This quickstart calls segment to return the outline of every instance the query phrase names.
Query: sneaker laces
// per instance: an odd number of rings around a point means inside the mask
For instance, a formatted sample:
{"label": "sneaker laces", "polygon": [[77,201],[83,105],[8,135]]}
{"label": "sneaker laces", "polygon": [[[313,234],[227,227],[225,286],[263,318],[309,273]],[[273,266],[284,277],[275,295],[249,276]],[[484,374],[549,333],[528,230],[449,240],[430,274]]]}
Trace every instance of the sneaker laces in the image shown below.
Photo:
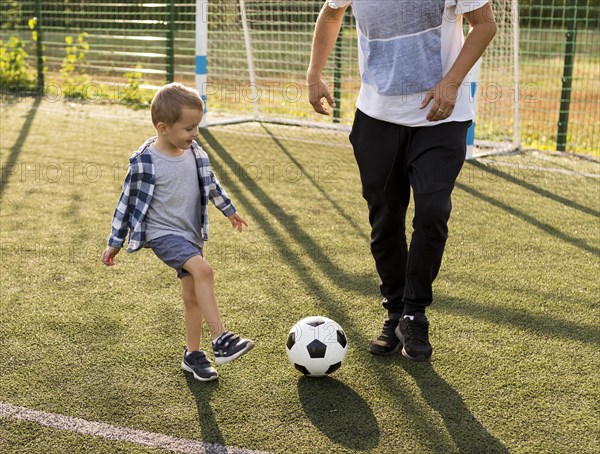
{"label": "sneaker laces", "polygon": [[413,320],[407,319],[407,326],[409,333],[410,340],[414,340],[427,345],[428,339],[428,322],[424,322]]}
{"label": "sneaker laces", "polygon": [[385,319],[383,327],[382,332],[379,337],[381,340],[381,338],[385,339],[391,337],[395,337],[395,329],[398,323],[398,321],[397,320]]}

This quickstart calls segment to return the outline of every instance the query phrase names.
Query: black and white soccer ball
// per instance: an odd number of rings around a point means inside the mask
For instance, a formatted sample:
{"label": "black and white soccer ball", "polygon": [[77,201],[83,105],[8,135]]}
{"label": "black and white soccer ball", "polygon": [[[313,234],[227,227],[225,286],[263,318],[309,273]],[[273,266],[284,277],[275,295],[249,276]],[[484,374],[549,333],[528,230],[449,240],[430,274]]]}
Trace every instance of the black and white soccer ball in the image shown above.
{"label": "black and white soccer ball", "polygon": [[286,344],[286,349],[288,358],[295,368],[307,376],[314,377],[321,377],[332,373],[340,368],[347,352],[348,346],[346,335],[340,325],[328,318],[320,316],[311,316],[303,319],[296,323],[289,332]]}

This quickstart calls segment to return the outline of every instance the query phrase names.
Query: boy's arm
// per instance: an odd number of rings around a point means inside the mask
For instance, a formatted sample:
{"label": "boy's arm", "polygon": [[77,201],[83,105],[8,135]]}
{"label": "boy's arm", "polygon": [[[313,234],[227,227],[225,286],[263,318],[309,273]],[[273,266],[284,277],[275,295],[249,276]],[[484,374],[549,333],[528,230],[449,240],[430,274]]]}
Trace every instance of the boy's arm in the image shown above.
{"label": "boy's arm", "polygon": [[247,222],[238,214],[235,207],[220,184],[212,170],[210,172],[211,180],[209,188],[209,198],[222,213],[227,216],[233,228],[242,233],[243,226],[248,226]]}
{"label": "boy's arm", "polygon": [[[422,103],[420,108],[424,108],[433,100],[426,118],[430,121],[438,121],[449,117],[453,111],[461,84],[473,66],[482,55],[496,33],[496,24],[493,11],[490,2],[478,8],[462,13],[472,29],[467,36],[460,52],[452,67],[436,87],[429,91]],[[464,3],[463,8],[468,7],[470,2],[458,2]]]}
{"label": "boy's arm", "polygon": [[226,216],[228,217],[236,213],[236,209],[232,202],[214,174],[211,169],[210,174],[209,198],[214,205]]}
{"label": "boy's arm", "polygon": [[108,246],[115,248],[121,248],[125,241],[128,231],[130,225],[131,213],[129,202],[130,192],[131,192],[132,172],[131,166],[130,166],[126,175],[121,194],[113,215],[111,227],[111,233],[108,240]]}
{"label": "boy's arm", "polygon": [[[324,5],[317,20],[314,31],[310,63],[307,72],[307,83],[309,94],[309,101],[316,112],[325,115],[329,115],[329,111],[324,106],[321,100],[325,98],[331,107],[335,107],[335,102],[332,97],[327,86],[322,80],[322,73],[324,69],[330,53],[334,46],[341,27],[344,13],[350,2],[339,2],[329,2]],[[330,7],[328,3],[334,4],[337,3],[343,5],[337,8]]]}

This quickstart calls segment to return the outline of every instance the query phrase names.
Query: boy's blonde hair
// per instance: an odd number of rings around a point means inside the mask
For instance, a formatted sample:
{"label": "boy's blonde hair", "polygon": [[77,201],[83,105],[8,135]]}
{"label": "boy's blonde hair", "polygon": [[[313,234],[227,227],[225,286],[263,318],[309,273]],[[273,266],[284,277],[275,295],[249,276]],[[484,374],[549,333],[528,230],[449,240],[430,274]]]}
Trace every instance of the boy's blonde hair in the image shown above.
{"label": "boy's blonde hair", "polygon": [[171,126],[180,119],[181,113],[183,107],[195,108],[204,113],[204,104],[199,94],[195,89],[189,88],[180,83],[175,82],[162,86],[156,93],[151,103],[151,115],[152,121],[155,126],[160,122],[164,123],[168,126]]}

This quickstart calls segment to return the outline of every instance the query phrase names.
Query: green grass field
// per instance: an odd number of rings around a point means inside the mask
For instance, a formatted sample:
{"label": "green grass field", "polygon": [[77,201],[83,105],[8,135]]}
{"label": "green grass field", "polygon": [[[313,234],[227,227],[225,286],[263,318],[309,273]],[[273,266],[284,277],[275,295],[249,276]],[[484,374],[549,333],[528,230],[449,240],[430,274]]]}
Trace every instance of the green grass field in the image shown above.
{"label": "green grass field", "polygon": [[[215,269],[218,301],[229,327],[256,340],[255,350],[237,362],[219,367],[220,381],[200,384],[178,368],[184,344],[181,300],[175,274],[147,251],[117,256],[118,266],[106,268],[99,261],[130,153],[153,133],[147,111],[133,111],[122,106],[25,101],[1,104],[0,133],[2,176],[0,187],[1,296],[0,301],[0,403],[181,438],[276,453],[297,453],[598,452],[599,380],[600,164],[596,161],[531,152],[466,163],[457,184],[444,265],[434,287],[435,301],[429,313],[434,354],[431,364],[413,364],[399,356],[376,358],[367,353],[368,340],[379,332],[383,318],[374,267],[369,251],[367,214],[352,153],[345,134],[281,126],[252,124],[212,128],[198,137],[212,159],[215,171],[251,227],[241,235],[212,207],[211,237],[204,253]],[[328,379],[305,379],[286,361],[285,342],[288,330],[301,317],[320,314],[341,323],[350,341],[345,365]],[[166,452],[131,442],[85,435],[10,418],[0,413],[0,452],[20,453],[113,452]]]}

